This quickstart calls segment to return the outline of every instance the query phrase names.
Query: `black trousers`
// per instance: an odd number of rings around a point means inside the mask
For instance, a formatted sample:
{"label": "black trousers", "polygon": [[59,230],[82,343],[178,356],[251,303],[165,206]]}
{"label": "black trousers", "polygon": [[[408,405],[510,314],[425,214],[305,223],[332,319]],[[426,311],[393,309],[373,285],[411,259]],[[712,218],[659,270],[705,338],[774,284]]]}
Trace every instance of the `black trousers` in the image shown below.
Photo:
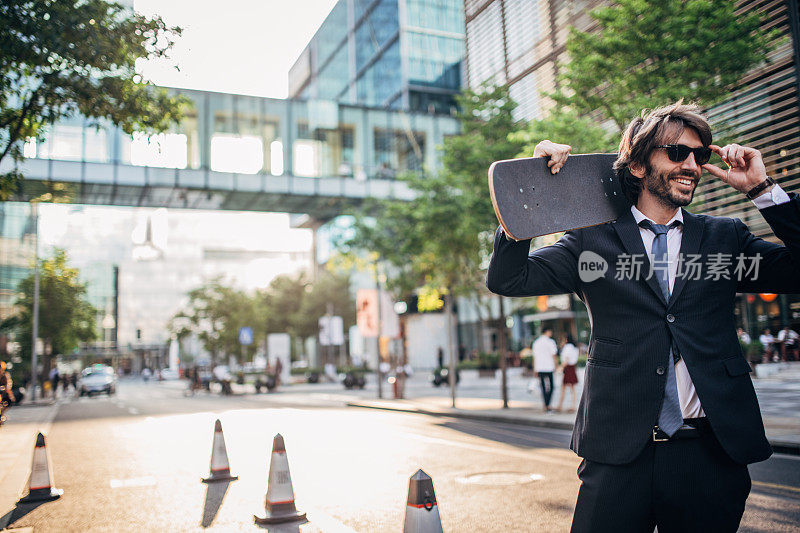
{"label": "black trousers", "polygon": [[623,465],[611,465],[583,460],[578,469],[581,485],[571,528],[572,532],[652,533],[657,525],[659,533],[726,532],[737,531],[751,487],[751,482],[747,466],[732,462],[710,430],[699,430],[700,438],[656,442],[650,441],[642,452],[633,462]]}
{"label": "black trousers", "polygon": [[545,406],[548,407],[550,406],[553,391],[554,387],[554,383],[553,372],[538,372],[541,387]]}

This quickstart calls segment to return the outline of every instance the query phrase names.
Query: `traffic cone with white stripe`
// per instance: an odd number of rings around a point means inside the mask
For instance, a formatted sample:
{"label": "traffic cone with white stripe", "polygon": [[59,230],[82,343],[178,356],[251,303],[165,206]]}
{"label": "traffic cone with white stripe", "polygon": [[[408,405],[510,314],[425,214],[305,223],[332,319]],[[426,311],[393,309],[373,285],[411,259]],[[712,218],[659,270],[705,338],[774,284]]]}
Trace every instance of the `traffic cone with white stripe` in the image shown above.
{"label": "traffic cone with white stripe", "polygon": [[286,522],[306,520],[306,514],[300,512],[296,509],[293,489],[283,437],[278,433],[274,438],[271,457],[266,498],[266,517],[253,516],[256,524],[274,524]]}
{"label": "traffic cone with white stripe", "polygon": [[27,495],[19,500],[19,503],[27,503],[51,501],[59,498],[63,494],[63,490],[55,489],[52,473],[49,468],[49,454],[46,449],[44,434],[38,433],[33,455],[31,473],[29,478]]}
{"label": "traffic cone with white stripe", "polygon": [[239,477],[231,475],[224,437],[220,420],[216,419],[213,441],[209,477],[202,479],[202,482],[207,483],[225,481],[235,481]]}
{"label": "traffic cone with white stripe", "polygon": [[403,533],[439,533],[443,532],[432,480],[425,472],[420,469],[410,478]]}

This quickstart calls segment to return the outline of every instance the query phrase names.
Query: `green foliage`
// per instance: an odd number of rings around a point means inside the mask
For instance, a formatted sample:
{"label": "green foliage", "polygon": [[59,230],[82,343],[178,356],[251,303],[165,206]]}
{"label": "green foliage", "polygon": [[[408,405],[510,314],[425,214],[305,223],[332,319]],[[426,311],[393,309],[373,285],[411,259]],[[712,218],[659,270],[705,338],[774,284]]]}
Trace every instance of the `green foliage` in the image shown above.
{"label": "green foliage", "polygon": [[225,286],[219,277],[188,293],[189,302],[186,308],[175,315],[170,321],[168,329],[180,339],[195,333],[205,348],[211,354],[214,363],[220,355],[234,355],[240,358],[252,359],[257,347],[256,342],[248,346],[241,347],[238,338],[240,327],[252,327],[256,338],[259,331],[263,332],[264,328],[258,319],[256,301],[244,292]]}
{"label": "green foliage", "polygon": [[351,295],[350,288],[349,275],[336,273],[326,270],[321,272],[317,280],[310,286],[311,290],[303,297],[298,311],[292,318],[293,331],[300,337],[308,337],[316,335],[318,331],[319,318],[325,315],[330,311],[332,315],[342,317],[344,330],[347,331],[356,321],[356,304]]}
{"label": "green foliage", "polygon": [[478,354],[478,370],[493,370],[499,368],[499,354],[494,352],[490,353],[482,352]]}
{"label": "green foliage", "polygon": [[[97,338],[95,327],[97,311],[86,299],[87,293],[86,285],[79,280],[79,271],[69,266],[66,251],[57,248],[52,257],[41,259],[39,263],[40,281],[38,334],[51,354],[64,354],[72,352],[82,342],[88,342]],[[26,367],[30,365],[35,274],[31,273],[18,286],[19,297],[15,302],[19,312],[4,321],[2,328],[15,331],[16,340],[20,343]],[[48,363],[46,359],[44,368],[48,370]]]}
{"label": "green foliage", "polygon": [[546,118],[530,121],[525,129],[511,134],[509,138],[524,144],[519,154],[520,157],[532,157],[536,144],[546,139],[556,142],[564,142],[572,145],[572,153],[584,154],[589,153],[608,153],[615,152],[619,141],[616,135],[610,134],[606,131],[593,120],[585,116],[581,116],[571,109],[555,107]]}
{"label": "green foliage", "polygon": [[[42,138],[48,125],[79,113],[97,123],[105,119],[126,131],[161,132],[181,118],[188,100],[168,95],[167,91],[147,83],[134,69],[137,59],[166,57],[182,29],[167,26],[159,16],[151,19],[131,12],[119,4],[102,0],[4,0],[0,5],[0,133],[0,162],[8,156],[14,161],[21,161],[23,141],[29,137]],[[0,176],[0,200],[7,200],[15,191],[21,177],[16,171]]]}
{"label": "green foliage", "polygon": [[761,15],[754,10],[737,14],[738,4],[730,0],[665,0],[657,2],[642,0],[617,0],[613,5],[596,9],[590,14],[599,24],[596,30],[581,32],[572,27],[567,43],[570,61],[561,67],[561,90],[550,95],[557,103],[569,107],[581,116],[599,112],[603,120],[611,119],[621,131],[641,110],[687,98],[706,106],[714,105],[728,96],[730,87],[746,72],[765,60],[771,42],[778,37],[778,32],[763,28]]}
{"label": "green foliage", "polygon": [[[324,271],[315,283],[310,283],[302,273],[297,275],[282,275],[275,277],[267,288],[252,295],[225,285],[219,277],[188,293],[189,302],[186,308],[175,315],[170,321],[168,329],[181,340],[194,333],[215,361],[221,355],[234,355],[250,361],[269,333],[287,333],[294,339],[317,335],[319,318],[327,313],[329,303],[334,315],[342,316],[345,330],[355,323],[355,303],[350,295],[349,279],[345,275]],[[241,327],[253,328],[254,341],[251,345],[242,347],[237,336]]]}

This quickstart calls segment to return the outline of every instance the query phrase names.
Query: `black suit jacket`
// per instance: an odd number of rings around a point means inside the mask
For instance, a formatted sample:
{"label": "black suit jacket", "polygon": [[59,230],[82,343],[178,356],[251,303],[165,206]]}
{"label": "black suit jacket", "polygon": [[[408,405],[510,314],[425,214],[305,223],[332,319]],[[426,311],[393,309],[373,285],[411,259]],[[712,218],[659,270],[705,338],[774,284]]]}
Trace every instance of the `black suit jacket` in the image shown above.
{"label": "black suit jacket", "polygon": [[[570,446],[579,455],[593,461],[611,464],[625,464],[636,458],[650,438],[663,399],[670,344],[673,339],[685,361],[701,403],[714,432],[727,454],[741,465],[764,460],[771,455],[747,363],[741,351],[735,329],[734,305],[736,292],[800,293],[800,198],[792,192],[790,201],[760,211],[785,247],[753,236],[739,219],[696,215],[683,210],[684,224],[680,254],[702,254],[702,262],[709,261],[709,254],[730,254],[729,279],[705,279],[711,271],[702,270],[700,279],[676,278],[671,296],[666,302],[654,275],[645,280],[616,279],[615,268],[619,254],[637,254],[644,257],[644,275],[650,267],[637,224],[629,211],[614,222],[567,232],[556,244],[530,252],[530,240],[512,241],[498,227],[486,285],[493,292],[507,297],[575,293],[587,306],[592,328],[583,391]],[[608,262],[609,270],[602,278],[584,283],[579,268],[579,255],[590,250]],[[739,254],[752,259],[760,255],[758,276],[738,281],[734,268]]]}

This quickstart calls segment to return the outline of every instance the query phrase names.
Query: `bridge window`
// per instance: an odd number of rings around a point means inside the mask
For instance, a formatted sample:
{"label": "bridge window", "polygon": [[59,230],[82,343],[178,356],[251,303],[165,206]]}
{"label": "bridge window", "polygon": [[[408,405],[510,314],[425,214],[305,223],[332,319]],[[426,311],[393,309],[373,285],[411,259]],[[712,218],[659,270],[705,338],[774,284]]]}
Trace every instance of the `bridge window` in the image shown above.
{"label": "bridge window", "polygon": [[78,126],[59,124],[55,124],[47,135],[47,140],[40,145],[38,152],[39,157],[44,158],[72,160],[81,160],[82,156],[83,132],[82,126]]}
{"label": "bridge window", "polygon": [[264,165],[264,152],[262,138],[258,136],[246,135],[215,134],[211,140],[211,155],[210,159],[211,169],[215,171],[245,174],[257,174]]}
{"label": "bridge window", "polygon": [[272,175],[278,176],[284,174],[283,149],[283,142],[276,140],[270,143],[270,171]]}
{"label": "bridge window", "polygon": [[293,173],[296,176],[309,177],[319,177],[319,148],[320,142],[307,139],[299,139],[294,142],[293,167]]}
{"label": "bridge window", "polygon": [[143,133],[134,133],[130,147],[130,160],[132,165],[171,168],[187,168],[188,144],[186,135],[173,133],[152,135],[149,136]]}

